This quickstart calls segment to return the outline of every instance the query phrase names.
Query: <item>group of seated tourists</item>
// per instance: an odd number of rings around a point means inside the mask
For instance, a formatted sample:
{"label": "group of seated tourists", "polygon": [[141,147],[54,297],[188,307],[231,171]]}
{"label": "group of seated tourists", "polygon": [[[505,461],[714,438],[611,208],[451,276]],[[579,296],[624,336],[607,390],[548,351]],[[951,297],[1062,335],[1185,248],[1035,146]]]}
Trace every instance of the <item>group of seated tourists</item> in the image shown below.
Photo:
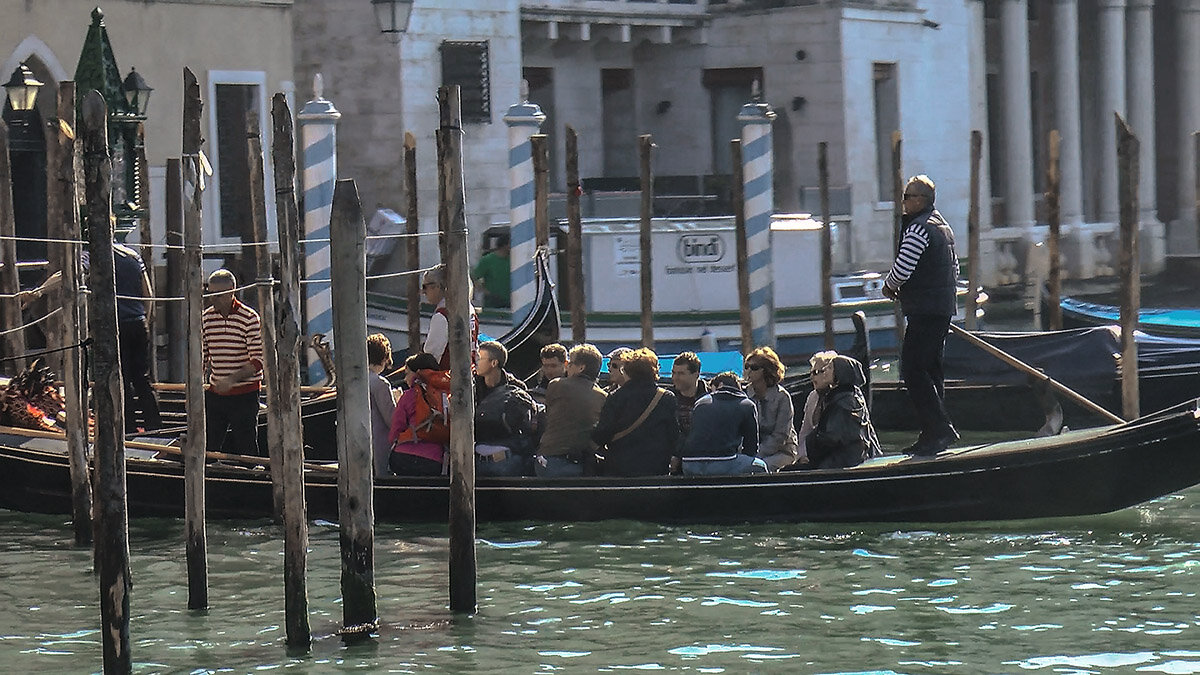
{"label": "group of seated tourists", "polygon": [[[783,470],[848,468],[881,454],[861,387],[866,383],[861,363],[832,351],[820,352],[810,359],[813,392],[808,395],[798,432],[790,394],[780,385],[785,368],[772,348],[755,348],[744,360],[744,380],[732,371],[721,372],[707,381],[701,378],[699,356],[688,351],[674,358],[670,388],[658,386],[659,357],[649,348],[620,348],[608,354],[608,388],[598,385],[604,356],[593,344],[580,344],[568,349],[555,343],[541,350],[541,368],[530,386],[506,370],[508,352],[499,341],[480,342],[475,365],[475,470],[478,477],[654,476],[677,472],[686,475],[726,475],[775,472]],[[449,412],[449,374],[431,354],[417,352],[404,361],[404,388],[397,398],[382,373],[390,367],[390,346],[382,334],[368,337],[368,356],[371,361],[372,427],[376,475],[435,476],[448,474]]]}

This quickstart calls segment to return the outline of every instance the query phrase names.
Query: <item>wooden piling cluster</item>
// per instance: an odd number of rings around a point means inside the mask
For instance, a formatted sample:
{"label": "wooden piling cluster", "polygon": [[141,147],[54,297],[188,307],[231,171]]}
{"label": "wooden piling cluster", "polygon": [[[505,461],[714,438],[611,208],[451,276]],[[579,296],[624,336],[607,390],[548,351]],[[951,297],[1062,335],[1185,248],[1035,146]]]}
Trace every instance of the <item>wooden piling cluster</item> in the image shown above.
{"label": "wooden piling cluster", "polygon": [[969,200],[967,226],[968,232],[968,290],[966,302],[966,315],[965,320],[968,330],[973,330],[977,327],[978,299],[981,280],[980,224],[982,133],[978,130],[972,130],[970,137],[970,157]]}
{"label": "wooden piling cluster", "polygon": [[572,339],[577,345],[586,342],[586,309],[582,255],[582,223],[580,209],[580,199],[582,192],[578,164],[578,136],[573,126],[566,125],[566,166],[567,192],[566,199],[568,226],[567,256],[570,297],[569,305],[572,323]]}
{"label": "wooden piling cluster", "polygon": [[643,347],[654,349],[652,266],[651,261],[653,202],[654,192],[653,188],[652,155],[654,145],[651,134],[642,134],[638,139],[641,194],[639,239],[640,263],[641,334]]}
{"label": "wooden piling cluster", "polygon": [[[409,270],[416,270],[420,268],[419,220],[417,187],[416,144],[414,135],[406,131],[403,154],[404,188],[407,200],[406,217],[406,231],[407,237],[405,241],[406,263]],[[419,351],[421,282],[419,275],[410,274],[406,281],[408,354],[412,355]]]}
{"label": "wooden piling cluster", "polygon": [[1048,214],[1048,243],[1049,265],[1047,284],[1048,325],[1051,330],[1061,330],[1063,326],[1062,320],[1061,295],[1061,216],[1060,199],[1061,195],[1060,172],[1061,138],[1059,130],[1051,130],[1049,134],[1046,201]]}
{"label": "wooden piling cluster", "polygon": [[827,151],[827,142],[819,142],[818,147],[818,168],[819,186],[822,216],[821,241],[820,245],[821,257],[820,292],[823,318],[824,345],[826,350],[834,350],[833,299],[831,282],[832,272],[832,232]]}
{"label": "wooden piling cluster", "polygon": [[1139,157],[1140,142],[1121,115],[1114,112],[1117,140],[1120,244],[1119,275],[1120,280],[1121,380],[1123,415],[1126,420],[1136,419],[1140,414],[1137,351],[1135,335],[1140,307],[1140,269],[1138,240],[1139,204],[1138,188],[1140,177]]}

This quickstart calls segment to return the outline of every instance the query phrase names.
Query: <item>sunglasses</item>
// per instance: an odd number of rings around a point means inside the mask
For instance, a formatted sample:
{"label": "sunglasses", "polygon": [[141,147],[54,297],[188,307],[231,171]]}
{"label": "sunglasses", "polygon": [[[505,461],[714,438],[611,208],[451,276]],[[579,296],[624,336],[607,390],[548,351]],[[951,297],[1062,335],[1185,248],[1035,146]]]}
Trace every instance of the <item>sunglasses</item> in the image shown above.
{"label": "sunglasses", "polygon": [[903,199],[911,199],[921,197],[921,195],[915,194],[911,194],[905,193],[907,194],[903,194]]}
{"label": "sunglasses", "polygon": [[435,287],[439,286],[439,284],[435,282],[430,282],[422,285],[422,289],[426,289],[431,287]]}
{"label": "sunglasses", "polygon": [[830,369],[831,365],[827,365],[811,372],[814,375],[818,375],[822,374]]}
{"label": "sunglasses", "polygon": [[747,364],[746,369],[752,371],[758,371],[763,370],[764,366],[760,364]]}

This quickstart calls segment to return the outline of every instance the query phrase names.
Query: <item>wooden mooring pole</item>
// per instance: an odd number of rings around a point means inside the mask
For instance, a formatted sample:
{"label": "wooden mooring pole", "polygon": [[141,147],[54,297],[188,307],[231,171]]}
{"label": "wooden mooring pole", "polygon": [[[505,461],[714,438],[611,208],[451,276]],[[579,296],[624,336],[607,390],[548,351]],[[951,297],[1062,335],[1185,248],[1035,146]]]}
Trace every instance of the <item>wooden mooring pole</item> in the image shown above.
{"label": "wooden mooring pole", "polygon": [[182,139],[184,181],[184,250],[181,262],[184,281],[187,350],[186,355],[186,399],[187,431],[183,444],[184,466],[186,560],[188,575],[188,609],[208,609],[208,580],[205,511],[206,416],[202,343],[202,322],[204,277],[202,266],[202,231],[201,186],[204,171],[201,159],[202,140],[200,125],[202,106],[199,83],[190,69],[184,68],[184,87]]}
{"label": "wooden mooring pole", "polygon": [[[144,262],[151,296],[159,294],[156,282],[157,273],[155,263],[156,258],[152,244],[152,239],[149,164],[146,156],[144,123],[138,123],[136,133],[137,140],[135,144],[137,177],[136,200],[137,207],[141,214],[139,218],[139,237],[141,244],[141,256]],[[150,303],[150,308],[146,317],[149,358],[149,378],[152,383],[159,380],[158,320],[161,314],[158,304]]]}
{"label": "wooden mooring pole", "polygon": [[[893,193],[893,256],[898,253],[903,229],[903,193],[905,186],[905,181],[902,168],[902,133],[897,129],[891,133],[892,161]],[[905,329],[905,323],[901,303],[897,300],[894,304],[894,313],[896,348],[898,354],[901,350]]]}
{"label": "wooden mooring pole", "polygon": [[0,299],[5,333],[2,337],[3,351],[0,355],[6,359],[2,369],[14,376],[24,369],[26,348],[23,330],[12,330],[24,324],[19,300],[16,296],[19,290],[13,199],[7,125],[0,123],[0,261],[3,265],[0,269],[0,294],[7,296]]}
{"label": "wooden mooring pole", "polygon": [[968,330],[976,330],[978,318],[978,297],[981,280],[982,265],[980,249],[980,221],[982,134],[979,130],[972,130],[970,137],[970,171],[968,221],[968,291],[966,301],[966,310],[965,323]]}
{"label": "wooden mooring pole", "polygon": [[338,299],[333,308],[335,370],[338,374],[337,393],[337,415],[339,519],[341,554],[341,585],[343,605],[343,636],[347,641],[364,638],[377,631],[378,622],[373,555],[374,542],[373,471],[366,344],[365,253],[366,226],[356,185],[352,179],[337,180],[334,193],[330,227],[332,296]]}
{"label": "wooden mooring pole", "polygon": [[534,134],[530,137],[532,161],[534,172],[534,206],[535,246],[539,248],[548,247],[549,243],[549,220],[548,207],[549,185],[549,148],[548,137],[544,134]]}
{"label": "wooden mooring pole", "polygon": [[740,332],[743,356],[749,354],[755,347],[753,338],[750,302],[747,234],[745,214],[744,179],[741,139],[734,139],[730,141],[731,157],[731,197],[735,226],[735,239]]}
{"label": "wooden mooring pole", "polygon": [[1046,200],[1048,213],[1048,243],[1049,267],[1047,285],[1048,325],[1051,330],[1062,330],[1061,285],[1061,191],[1060,172],[1061,138],[1060,132],[1056,129],[1049,132]]}
{"label": "wooden mooring pole", "polygon": [[566,165],[567,189],[566,202],[568,225],[567,250],[568,282],[570,294],[570,307],[572,326],[572,341],[576,344],[583,344],[586,340],[586,323],[587,319],[582,256],[582,231],[580,207],[580,200],[582,193],[578,164],[578,137],[575,129],[571,125],[566,125]]}
{"label": "wooden mooring pole", "polygon": [[[168,247],[165,254],[167,296],[174,298],[184,297],[185,292],[183,262],[183,206],[182,161],[177,158],[168,158],[166,165],[166,173],[164,203],[165,211],[165,237]],[[184,304],[179,302],[167,302],[165,308],[168,340],[167,347],[168,379],[172,382],[184,382],[186,375],[187,318]]]}
{"label": "wooden mooring pole", "polygon": [[1114,113],[1117,140],[1120,241],[1119,275],[1120,281],[1121,371],[1122,409],[1125,420],[1133,420],[1140,416],[1137,347],[1134,333],[1137,327],[1140,308],[1140,268],[1138,238],[1140,168],[1139,163],[1140,141],[1119,113]]}
{"label": "wooden mooring pole", "polygon": [[[470,299],[467,294],[469,269],[467,245],[461,135],[461,94],[458,85],[438,88],[440,119],[438,151],[439,183],[443,198],[439,206],[439,226],[447,243],[446,272],[446,300],[448,311],[451,384],[450,418],[460,420],[473,420],[475,411],[475,389],[471,366]],[[451,425],[450,452],[449,571],[449,598],[451,611],[458,613],[475,613],[477,606],[476,586],[477,582],[474,440],[474,429],[471,423]]]}
{"label": "wooden mooring pole", "polygon": [[[60,242],[48,245],[51,272],[62,273],[60,300],[62,311],[57,320],[57,347],[68,347],[79,343],[81,338],[79,308],[80,246],[72,242],[80,238],[77,174],[75,82],[67,81],[59,84],[57,107],[58,124],[51,128],[47,143],[48,157],[47,180],[47,236]],[[72,348],[62,351],[59,370],[64,382],[66,423],[65,428],[70,467],[74,540],[79,547],[93,543],[92,506],[92,492],[88,462],[88,441],[86,423],[84,377],[80,350]]]}
{"label": "wooden mooring pole", "polygon": [[295,189],[295,148],[292,116],[283,93],[277,93],[273,99],[273,161],[276,179],[276,210],[278,217],[280,252],[280,281],[274,288],[277,352],[287,357],[278,359],[275,379],[270,385],[278,391],[278,412],[276,419],[281,430],[282,466],[272,464],[272,474],[280,473],[284,491],[283,525],[284,539],[285,628],[287,645],[306,649],[311,643],[306,579],[308,535],[304,478],[300,390],[300,357],[302,353],[300,325],[300,290],[299,259],[301,228]]}
{"label": "wooden mooring pole", "polygon": [[89,328],[94,341],[92,353],[93,396],[95,419],[95,462],[97,485],[95,536],[97,570],[99,575],[102,622],[102,634],[104,673],[129,673],[133,669],[130,648],[130,573],[126,492],[123,397],[117,334],[115,274],[111,212],[111,164],[109,160],[106,105],[100,93],[92,90],[85,97],[82,108],[82,129],[88,229],[90,306]]}
{"label": "wooden mooring pole", "polygon": [[[409,270],[420,269],[420,250],[417,171],[415,139],[412,133],[406,131],[403,151],[404,187],[407,200],[406,219],[406,232],[408,236],[405,241],[406,263]],[[420,308],[421,296],[421,275],[411,274],[407,278],[407,335],[409,356],[421,350]]]}
{"label": "wooden mooring pole", "polygon": [[824,341],[825,349],[830,350],[834,349],[833,298],[831,282],[832,274],[832,232],[827,151],[827,142],[820,142],[818,146],[818,167],[820,198],[822,211],[821,250],[821,297],[824,327]]}
{"label": "wooden mooring pole", "polygon": [[639,243],[640,257],[640,294],[642,346],[654,349],[653,309],[653,292],[651,258],[652,248],[653,186],[653,177],[651,165],[654,144],[650,133],[639,136],[639,154],[641,193]]}
{"label": "wooden mooring pole", "polygon": [[[276,345],[276,324],[271,253],[268,236],[264,172],[264,160],[260,121],[257,114],[252,113],[247,116],[246,160],[249,170],[253,251],[256,269],[257,301],[260,318],[262,343],[269,346]],[[278,387],[270,386],[266,390],[267,408],[267,435],[268,455],[270,459],[274,518],[278,522],[282,522],[284,495],[281,472],[283,450],[282,429],[284,421],[279,418],[280,406]],[[266,382],[273,383],[278,381],[277,364],[281,353],[286,358],[300,351],[286,352],[270,347],[263,349],[263,374]]]}

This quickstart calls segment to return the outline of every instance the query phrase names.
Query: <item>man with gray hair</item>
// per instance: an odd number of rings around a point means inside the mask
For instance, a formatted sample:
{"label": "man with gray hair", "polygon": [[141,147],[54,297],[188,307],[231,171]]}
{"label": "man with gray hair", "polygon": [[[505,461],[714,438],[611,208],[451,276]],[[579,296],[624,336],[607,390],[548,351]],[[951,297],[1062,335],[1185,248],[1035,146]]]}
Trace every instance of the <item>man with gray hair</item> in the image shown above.
{"label": "man with gray hair", "polygon": [[907,323],[901,349],[901,376],[914,406],[921,430],[916,442],[904,450],[907,455],[935,455],[956,442],[959,436],[949,419],[944,404],[943,362],[945,341],[951,320],[955,314],[958,267],[953,230],[934,206],[936,185],[924,174],[909,179],[903,194],[903,233],[893,266],[885,280],[883,291],[887,297],[899,301]]}
{"label": "man with gray hair", "polygon": [[257,423],[263,364],[263,347],[259,314],[235,298],[237,283],[234,273],[220,268],[209,276],[207,286],[213,303],[202,312],[203,358],[208,387],[205,393],[207,438],[207,451],[221,451],[226,440],[231,453],[258,455]]}

